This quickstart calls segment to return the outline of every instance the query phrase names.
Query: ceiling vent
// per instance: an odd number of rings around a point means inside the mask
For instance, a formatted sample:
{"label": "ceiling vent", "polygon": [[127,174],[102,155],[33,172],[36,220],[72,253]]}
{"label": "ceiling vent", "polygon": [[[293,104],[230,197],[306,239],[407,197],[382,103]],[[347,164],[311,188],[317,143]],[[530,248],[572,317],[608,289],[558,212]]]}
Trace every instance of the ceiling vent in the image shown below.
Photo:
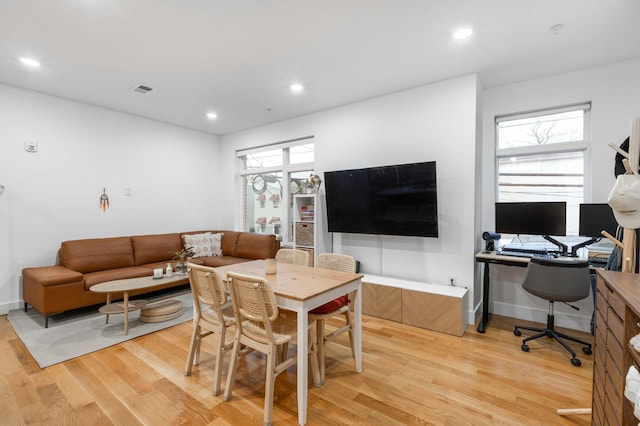
{"label": "ceiling vent", "polygon": [[145,94],[149,93],[155,89],[145,85],[137,85],[131,89],[132,91],[140,93]]}

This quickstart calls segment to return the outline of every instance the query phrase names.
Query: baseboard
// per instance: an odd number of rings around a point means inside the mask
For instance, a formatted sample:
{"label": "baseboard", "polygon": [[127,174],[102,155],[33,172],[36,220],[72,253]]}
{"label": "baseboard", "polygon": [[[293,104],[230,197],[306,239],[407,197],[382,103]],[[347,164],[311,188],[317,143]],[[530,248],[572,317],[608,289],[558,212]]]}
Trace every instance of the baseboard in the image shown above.
{"label": "baseboard", "polygon": [[24,303],[21,301],[16,301],[12,302],[0,303],[0,315],[5,315],[9,313],[9,311],[16,309],[19,309],[24,307]]}
{"label": "baseboard", "polygon": [[[526,306],[519,306],[497,302],[492,302],[491,312],[498,315],[545,324],[548,312],[547,310],[539,309]],[[592,312],[581,311],[579,314],[555,311],[555,325],[559,327],[591,333],[591,318]]]}

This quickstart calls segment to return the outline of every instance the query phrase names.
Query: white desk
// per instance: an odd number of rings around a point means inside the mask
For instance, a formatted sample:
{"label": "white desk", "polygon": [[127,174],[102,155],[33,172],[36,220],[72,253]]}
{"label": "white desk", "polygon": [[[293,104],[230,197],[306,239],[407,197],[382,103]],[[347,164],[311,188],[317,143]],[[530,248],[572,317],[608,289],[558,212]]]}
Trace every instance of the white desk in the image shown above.
{"label": "white desk", "polygon": [[354,293],[354,329],[355,369],[359,374],[362,370],[362,310],[361,281],[362,275],[289,264],[278,263],[276,274],[266,276],[264,261],[256,260],[215,268],[222,278],[226,280],[226,274],[231,271],[243,274],[264,277],[268,280],[275,294],[278,307],[297,312],[297,382],[298,416],[299,425],[305,425],[307,417],[308,379],[308,317],[309,311],[343,295]]}

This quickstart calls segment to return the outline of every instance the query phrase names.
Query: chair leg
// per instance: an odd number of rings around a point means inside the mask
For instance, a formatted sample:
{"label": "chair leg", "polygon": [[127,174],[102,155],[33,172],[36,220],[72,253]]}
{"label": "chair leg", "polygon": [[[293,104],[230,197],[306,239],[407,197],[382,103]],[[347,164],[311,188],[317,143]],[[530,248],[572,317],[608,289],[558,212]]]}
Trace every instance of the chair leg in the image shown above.
{"label": "chair leg", "polygon": [[352,357],[355,358],[355,354],[354,335],[353,322],[351,316],[350,311],[347,310],[345,313],[345,319],[346,323],[348,326],[348,331],[350,342],[351,349],[352,353]]}
{"label": "chair leg", "polygon": [[518,326],[516,324],[514,331],[515,332],[516,332],[522,329],[523,330],[527,330],[531,331],[540,332],[546,330],[543,328],[536,327]]}
{"label": "chair leg", "polygon": [[590,348],[592,347],[592,344],[574,337],[567,335],[563,333],[559,332],[556,331],[556,333],[560,338],[572,341],[586,346]]}
{"label": "chair leg", "polygon": [[318,363],[320,378],[320,383],[323,384],[325,383],[325,350],[324,346],[325,342],[324,331],[325,320],[316,320],[316,326],[317,330],[316,331],[317,353]]}
{"label": "chair leg", "polygon": [[[308,335],[309,345],[309,364],[311,369],[313,381],[315,387],[320,387],[322,383],[319,366],[318,355],[318,346],[315,338],[314,337],[313,328],[310,326]],[[317,337],[317,331],[315,335]]]}
{"label": "chair leg", "polygon": [[199,351],[200,333],[200,327],[194,325],[188,353],[187,360],[185,368],[185,373],[184,371],[185,376],[189,376],[192,370],[192,366],[194,363],[194,359],[196,351],[200,352]]}
{"label": "chair leg", "polygon": [[270,426],[272,422],[272,416],[274,395],[275,381],[276,376],[275,372],[277,348],[274,347],[270,354],[267,355],[266,364],[265,394],[264,411],[264,421],[263,419],[264,426]]}
{"label": "chair leg", "polygon": [[237,334],[234,340],[227,378],[223,399],[225,402],[230,400],[232,395],[232,388],[235,377],[239,356],[240,347],[239,338]]}
{"label": "chair leg", "polygon": [[221,380],[224,355],[226,351],[225,338],[225,329],[223,326],[218,335],[218,346],[216,356],[214,371],[213,396],[218,396],[221,392]]}
{"label": "chair leg", "polygon": [[536,334],[523,339],[522,343],[525,344],[526,344],[526,342],[537,339],[543,337],[547,336],[551,337],[551,332],[550,334],[549,330],[542,329],[539,333]]}
{"label": "chair leg", "polygon": [[553,338],[565,348],[572,356],[572,358],[576,358],[576,354],[574,350],[571,348],[569,346],[557,333],[552,331],[550,334]]}

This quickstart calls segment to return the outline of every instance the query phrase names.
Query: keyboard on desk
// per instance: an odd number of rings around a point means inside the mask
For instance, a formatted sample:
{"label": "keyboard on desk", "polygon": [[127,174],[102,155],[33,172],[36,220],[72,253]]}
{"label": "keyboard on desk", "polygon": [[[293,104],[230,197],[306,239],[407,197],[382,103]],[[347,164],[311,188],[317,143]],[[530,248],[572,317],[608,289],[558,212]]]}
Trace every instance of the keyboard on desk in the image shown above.
{"label": "keyboard on desk", "polygon": [[550,259],[557,258],[557,254],[553,253],[539,251],[509,250],[499,250],[495,253],[499,255],[509,256],[531,258],[541,258]]}

